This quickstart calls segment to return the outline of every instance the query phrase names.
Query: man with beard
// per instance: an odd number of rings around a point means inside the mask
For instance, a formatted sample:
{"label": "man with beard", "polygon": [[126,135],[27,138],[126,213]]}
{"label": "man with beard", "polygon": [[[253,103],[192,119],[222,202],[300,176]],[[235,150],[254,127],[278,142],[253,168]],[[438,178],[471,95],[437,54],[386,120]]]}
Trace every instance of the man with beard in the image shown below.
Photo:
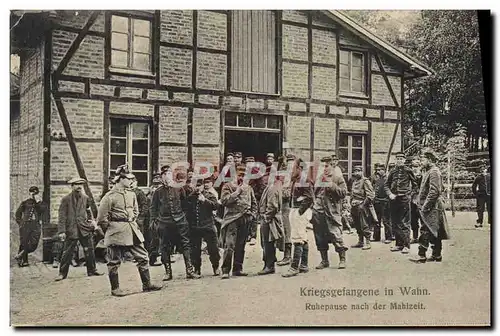
{"label": "man with beard", "polygon": [[196,274],[201,275],[201,251],[202,239],[206,241],[209,256],[212,266],[214,276],[219,275],[219,264],[220,258],[217,237],[213,212],[216,208],[218,204],[217,199],[210,190],[211,177],[202,180],[198,180],[196,187],[187,197],[187,219],[190,227],[191,243],[191,258]]}
{"label": "man with beard", "polygon": [[317,248],[321,255],[321,262],[315,269],[323,269],[330,266],[328,256],[329,243],[333,244],[337,253],[339,254],[339,268],[342,269],[346,267],[346,252],[348,249],[344,243],[342,235],[342,222],[341,218],[342,204],[342,199],[346,197],[347,191],[347,187],[342,175],[335,174],[332,164],[332,156],[321,158],[321,162],[325,164],[322,179],[320,180],[321,185],[315,185],[315,196],[312,208],[312,218],[313,230]]}
{"label": "man with beard", "polygon": [[[283,259],[277,262],[277,266],[282,266],[289,265],[291,261],[292,246],[291,235],[290,213],[291,209],[290,206],[291,196],[291,185],[287,186],[283,186],[282,191],[282,218],[284,233],[282,248],[284,252],[284,256]],[[285,162],[277,170],[287,170],[287,165],[294,162],[296,157],[291,154],[287,154],[285,158]]]}
{"label": "man with beard", "polygon": [[412,191],[412,196],[410,212],[411,222],[412,239],[409,243],[414,244],[418,243],[419,234],[419,230],[420,224],[419,225],[420,217],[418,207],[418,195],[420,186],[422,179],[421,168],[421,164],[418,158],[413,159],[411,164],[412,166],[412,170],[415,176],[417,188]]}
{"label": "man with beard", "polygon": [[276,242],[280,241],[284,234],[283,230],[282,215],[281,211],[282,205],[282,182],[275,176],[273,180],[269,180],[271,176],[267,174],[263,176],[264,182],[267,186],[262,195],[259,206],[259,211],[261,219],[260,235],[263,254],[264,268],[258,272],[258,275],[265,275],[275,273],[276,253]]}
{"label": "man with beard", "polygon": [[354,248],[361,248],[365,250],[371,249],[371,245],[370,240],[371,232],[369,227],[370,213],[369,207],[371,204],[375,195],[373,188],[368,178],[363,177],[363,166],[355,166],[353,170],[353,181],[351,195],[351,211],[354,225],[358,234],[358,243],[352,246]]}
{"label": "man with beard", "polygon": [[82,245],[85,255],[87,271],[87,276],[99,276],[104,274],[97,271],[95,258],[93,238],[93,233],[96,228],[95,222],[92,219],[92,215],[88,196],[82,192],[83,186],[86,182],[83,178],[75,178],[68,181],[72,189],[71,193],[63,197],[59,208],[58,221],[58,232],[60,240],[65,241],[63,254],[60,263],[59,274],[55,281],[60,281],[66,279],[69,271],[69,268],[77,242]]}
{"label": "man with beard", "polygon": [[18,253],[15,258],[18,262],[18,267],[24,267],[29,266],[28,261],[28,254],[34,252],[38,246],[41,233],[42,224],[47,221],[47,209],[40,196],[38,187],[33,186],[28,189],[31,197],[22,202],[15,213],[15,218],[19,228],[20,243]]}
{"label": "man with beard", "polygon": [[228,279],[231,268],[233,269],[232,276],[247,276],[248,274],[243,272],[243,264],[245,252],[245,246],[248,235],[250,222],[256,218],[257,206],[255,197],[252,189],[244,178],[245,174],[245,170],[240,169],[233,181],[224,184],[221,194],[221,204],[225,207],[223,220],[221,229],[224,251],[222,270],[222,279]]}
{"label": "man with beard", "polygon": [[153,195],[156,190],[162,185],[161,173],[154,173],[153,178],[152,184],[149,191],[147,195],[148,203],[149,207],[148,208],[147,222],[145,225],[145,231],[144,235],[145,239],[145,247],[148,252],[149,256],[149,266],[161,266],[161,263],[156,263],[159,255],[159,234],[157,225],[151,221],[150,211],[150,207]]}
{"label": "man with beard", "polygon": [[127,164],[117,168],[114,188],[103,197],[99,207],[97,219],[98,224],[102,227],[105,232],[104,244],[107,246],[108,272],[112,295],[120,297],[127,295],[119,286],[119,268],[126,252],[130,252],[134,258],[138,269],[142,284],[143,291],[147,292],[160,290],[162,286],[152,284],[148,264],[148,254],[143,244],[144,238],[136,222],[137,217],[139,213],[137,201],[135,194],[130,189],[131,183],[135,177],[128,169]]}
{"label": "man with beard", "polygon": [[491,211],[492,213],[491,204],[491,177],[486,166],[481,166],[481,174],[477,176],[472,185],[472,191],[476,198],[477,209],[477,219],[475,227],[479,228],[483,226],[483,220],[485,208],[488,214],[488,224],[491,224]]}
{"label": "man with beard", "polygon": [[[418,197],[419,203],[419,210],[422,224],[419,242],[418,257],[409,259],[416,263],[424,263],[428,261],[442,262],[442,240],[449,239],[449,234],[442,196],[443,186],[441,173],[435,164],[437,159],[434,153],[429,150],[424,150],[421,156],[421,162],[426,171],[423,176]],[[432,243],[432,254],[430,258],[426,258],[426,251]]]}
{"label": "man with beard", "polygon": [[160,235],[161,257],[165,270],[166,274],[163,280],[168,281],[172,280],[171,255],[174,244],[178,241],[182,248],[182,252],[184,259],[186,275],[187,279],[199,279],[201,276],[195,273],[191,261],[191,248],[189,238],[189,226],[186,220],[185,213],[187,204],[185,190],[182,186],[176,187],[172,169],[170,166],[166,165],[161,168],[163,183],[155,192],[153,196],[150,211],[152,221],[158,226]]}
{"label": "man with beard", "polygon": [[400,252],[408,255],[410,247],[410,209],[411,193],[417,186],[417,182],[414,174],[412,170],[405,166],[405,154],[401,152],[396,153],[396,166],[389,174],[385,183],[385,188],[390,200],[391,221],[396,240],[395,246],[391,247],[392,252]]}
{"label": "man with beard", "polygon": [[384,227],[384,232],[385,238],[384,243],[389,245],[392,241],[392,229],[390,220],[389,199],[385,189],[386,173],[385,165],[381,163],[375,165],[376,172],[372,177],[372,183],[375,193],[375,197],[373,202],[378,221],[372,223],[374,224],[373,233],[373,240],[378,242],[381,238],[381,228]]}

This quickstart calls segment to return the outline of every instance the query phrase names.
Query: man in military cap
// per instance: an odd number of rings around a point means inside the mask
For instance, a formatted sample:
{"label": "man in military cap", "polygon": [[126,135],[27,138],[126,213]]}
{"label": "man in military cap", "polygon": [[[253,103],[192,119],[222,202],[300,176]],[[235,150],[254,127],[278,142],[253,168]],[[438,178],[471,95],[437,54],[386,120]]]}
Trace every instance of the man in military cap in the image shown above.
{"label": "man in military cap", "polygon": [[122,165],[117,168],[115,181],[116,185],[111,191],[107,193],[101,201],[98,212],[97,222],[105,231],[104,245],[108,247],[108,274],[111,287],[111,294],[114,296],[124,296],[127,294],[120,289],[118,270],[126,252],[130,252],[135,259],[142,283],[144,292],[161,290],[162,286],[152,284],[148,264],[148,255],[147,251],[144,247],[144,238],[136,222],[139,212],[136,195],[130,190],[131,184],[135,177],[129,170],[127,165]]}
{"label": "man in military cap", "polygon": [[392,228],[390,220],[389,199],[385,189],[386,173],[386,166],[382,163],[375,164],[375,173],[372,177],[371,181],[374,188],[375,195],[374,202],[373,202],[378,221],[372,221],[373,225],[373,240],[378,242],[381,238],[381,229],[383,226],[385,238],[384,243],[389,244],[392,242]]}
{"label": "man in military cap", "polygon": [[266,158],[266,166],[270,166],[274,164],[275,158],[274,153],[267,153]]}
{"label": "man in military cap", "polygon": [[161,266],[161,264],[156,262],[159,255],[159,237],[158,228],[152,224],[150,216],[150,207],[152,198],[155,191],[162,183],[160,172],[153,173],[152,183],[146,196],[148,204],[147,214],[144,226],[144,243],[145,247],[148,252],[149,256],[149,262],[150,266]]}
{"label": "man in military cap", "polygon": [[48,218],[48,211],[47,206],[43,203],[39,193],[38,187],[33,186],[28,189],[31,197],[22,202],[16,211],[15,216],[16,221],[19,226],[19,235],[20,241],[18,253],[15,258],[18,262],[19,267],[24,267],[28,266],[28,254],[34,252],[38,246],[41,234],[42,224],[47,222]]}
{"label": "man in military cap", "polygon": [[418,157],[412,159],[411,168],[416,178],[417,188],[413,189],[410,210],[412,238],[410,242],[412,244],[418,243],[419,231],[420,226],[419,221],[420,221],[420,217],[418,209],[418,197],[419,189],[422,179],[422,169],[420,160],[419,161]]}
{"label": "man in military cap", "polygon": [[185,212],[187,208],[185,188],[179,187],[175,187],[172,168],[168,165],[166,165],[161,168],[163,183],[155,192],[152,199],[150,211],[151,219],[158,227],[160,234],[161,256],[166,274],[163,281],[168,281],[172,279],[171,256],[173,247],[178,241],[182,248],[182,252],[184,259],[186,274],[187,279],[199,279],[200,275],[196,274],[191,262],[191,249],[189,237],[189,226],[185,216]]}
{"label": "man in military cap", "polygon": [[491,224],[491,211],[492,213],[491,204],[491,177],[487,167],[483,165],[480,170],[481,172],[475,179],[472,185],[472,191],[476,198],[476,203],[477,219],[475,227],[479,228],[483,226],[483,220],[485,207],[488,215],[488,224]]}
{"label": "man in military cap", "polygon": [[234,162],[237,169],[239,168],[237,167],[245,167],[245,164],[243,162],[243,157],[242,152],[235,152],[234,155]]}
{"label": "man in military cap", "polygon": [[339,254],[339,268],[342,269],[346,267],[346,252],[348,249],[344,243],[342,235],[342,222],[341,218],[342,204],[342,200],[347,196],[347,187],[342,175],[337,175],[333,169],[331,156],[320,159],[325,165],[323,173],[322,184],[328,185],[316,185],[314,191],[315,195],[312,208],[312,218],[313,230],[317,248],[321,255],[321,262],[315,269],[323,269],[330,266],[328,258],[328,248],[329,242],[333,244],[337,253]]}
{"label": "man in military cap", "polygon": [[[287,185],[288,186],[283,185],[282,190],[282,219],[284,232],[283,243],[283,247],[284,255],[283,259],[277,262],[277,266],[282,266],[289,265],[291,261],[292,253],[291,227],[290,220],[290,210],[291,212],[290,203],[292,194],[291,184]],[[284,165],[288,166],[287,165],[294,162],[296,158],[291,154],[286,154]],[[288,169],[286,167],[280,168],[281,169]]]}
{"label": "man in military cap", "polygon": [[354,166],[353,173],[353,183],[351,189],[351,212],[353,220],[353,224],[357,231],[358,235],[358,243],[352,246],[355,248],[361,248],[365,250],[371,249],[370,239],[371,233],[369,225],[370,215],[370,211],[369,207],[372,203],[375,195],[372,185],[368,178],[363,176],[363,166]]}
{"label": "man in military cap", "polygon": [[[249,227],[249,235],[247,241],[252,246],[256,244],[257,231],[258,229],[259,216],[257,213],[257,217],[250,222]],[[249,181],[249,184],[252,188],[256,197],[257,203],[261,198],[257,199],[257,193],[261,194],[265,186],[262,186],[262,177],[257,179],[253,179]],[[245,164],[251,163],[255,163],[255,157],[250,156],[245,158]],[[256,172],[258,168],[254,167],[252,170],[252,174]],[[258,207],[258,202],[257,205]]]}
{"label": "man in military cap", "polygon": [[93,219],[88,196],[83,193],[83,187],[87,180],[80,178],[74,178],[67,182],[71,185],[72,192],[62,198],[59,209],[58,220],[58,233],[61,240],[65,241],[63,254],[60,263],[59,274],[55,281],[60,281],[66,279],[68,274],[69,268],[76,244],[79,241],[83,248],[85,255],[87,271],[87,276],[99,276],[104,274],[97,271],[94,250],[93,233],[96,228],[96,224]]}
{"label": "man in military cap", "polygon": [[[437,262],[442,262],[442,240],[450,239],[442,196],[443,186],[441,173],[435,164],[437,161],[436,155],[429,149],[422,151],[421,162],[426,171],[423,175],[418,197],[419,202],[418,206],[422,225],[419,241],[418,257],[409,260],[418,263],[424,263],[428,261]],[[430,244],[433,244],[431,257],[427,259],[426,254]]]}
{"label": "man in military cap", "polygon": [[239,169],[232,182],[229,182],[223,185],[221,193],[221,203],[225,208],[223,221],[221,227],[221,234],[224,248],[224,252],[222,268],[222,279],[228,279],[232,268],[232,276],[245,276],[248,274],[243,272],[243,264],[245,252],[245,246],[249,230],[249,225],[256,217],[257,209],[257,205],[254,193],[245,177],[245,170]]}
{"label": "man in military cap", "polygon": [[410,203],[412,190],[417,189],[417,180],[412,170],[405,166],[405,155],[402,151],[396,154],[396,165],[394,169],[389,172],[385,185],[385,189],[389,197],[390,201],[391,220],[396,239],[395,246],[391,247],[391,251],[395,252],[399,251],[404,254],[408,254],[410,247]]}
{"label": "man in military cap", "polygon": [[332,154],[331,157],[331,165],[333,170],[333,174],[342,176],[343,173],[341,169],[338,164],[339,161],[337,156],[336,154]]}

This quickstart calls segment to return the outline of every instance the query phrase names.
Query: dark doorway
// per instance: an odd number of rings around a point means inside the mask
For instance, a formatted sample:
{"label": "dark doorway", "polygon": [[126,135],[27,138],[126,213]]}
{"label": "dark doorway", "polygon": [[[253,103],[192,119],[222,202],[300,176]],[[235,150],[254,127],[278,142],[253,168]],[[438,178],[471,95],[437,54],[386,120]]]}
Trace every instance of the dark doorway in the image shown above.
{"label": "dark doorway", "polygon": [[242,152],[243,155],[243,159],[248,156],[254,156],[257,162],[265,162],[267,153],[274,153],[276,161],[281,152],[281,133],[251,131],[247,131],[225,130],[225,155],[229,152]]}

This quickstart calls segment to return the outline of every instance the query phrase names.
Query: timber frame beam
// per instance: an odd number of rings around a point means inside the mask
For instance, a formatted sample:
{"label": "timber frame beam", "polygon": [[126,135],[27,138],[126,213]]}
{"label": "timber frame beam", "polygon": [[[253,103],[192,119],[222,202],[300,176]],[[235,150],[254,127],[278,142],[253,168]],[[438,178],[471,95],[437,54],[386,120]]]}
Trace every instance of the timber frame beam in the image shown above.
{"label": "timber frame beam", "polygon": [[400,104],[398,102],[394,91],[389,81],[388,76],[384,68],[380,58],[378,54],[377,53],[373,53],[375,59],[377,63],[384,80],[392,98],[394,103],[397,108],[400,108]]}

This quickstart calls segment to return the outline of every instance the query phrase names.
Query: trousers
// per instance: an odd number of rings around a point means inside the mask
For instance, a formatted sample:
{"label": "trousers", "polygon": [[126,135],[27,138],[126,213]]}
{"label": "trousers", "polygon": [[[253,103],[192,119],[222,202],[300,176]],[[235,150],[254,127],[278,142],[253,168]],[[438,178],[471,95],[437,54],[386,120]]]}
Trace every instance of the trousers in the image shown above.
{"label": "trousers", "polygon": [[127,252],[131,253],[136,263],[138,270],[141,271],[148,270],[148,264],[149,260],[147,251],[144,246],[134,234],[134,245],[130,246],[112,245],[108,246],[106,255],[108,271],[111,274],[116,274]]}
{"label": "trousers", "polygon": [[363,237],[369,240],[371,235],[371,231],[368,222],[368,217],[367,210],[361,205],[351,206],[351,210],[353,221],[353,225],[355,228],[360,239]]}
{"label": "trousers", "polygon": [[488,224],[491,224],[491,196],[485,195],[481,195],[483,196],[477,196],[476,201],[476,209],[478,217],[477,222],[477,223],[482,225],[484,218],[484,214],[485,208],[488,213]]}
{"label": "trousers", "polygon": [[191,261],[195,269],[200,269],[202,264],[201,255],[201,251],[202,239],[206,241],[209,258],[213,268],[217,269],[219,267],[220,257],[218,246],[218,241],[217,237],[216,228],[193,228],[193,226],[190,230],[191,238]]}
{"label": "trousers", "polygon": [[270,228],[268,223],[262,223],[260,229],[261,237],[261,244],[263,248],[263,259],[265,266],[272,269],[275,268],[275,264],[277,260],[276,255],[276,248],[275,241],[269,241]]}
{"label": "trousers", "polygon": [[380,231],[381,227],[384,227],[385,240],[392,240],[393,235],[392,224],[391,226],[389,205],[388,201],[384,202],[374,202],[374,206],[377,217],[379,221],[377,226],[374,231],[374,239],[377,240],[377,236],[380,240]]}
{"label": "trousers", "polygon": [[91,274],[96,271],[96,265],[94,247],[93,239],[93,235],[89,234],[84,236],[79,232],[78,239],[66,239],[64,245],[64,251],[61,258],[59,272],[65,279],[67,276],[69,271],[69,267],[74,254],[75,248],[78,242],[81,244],[85,254],[87,274]]}
{"label": "trousers", "polygon": [[184,218],[178,222],[173,221],[165,222],[160,222],[159,227],[160,241],[161,259],[163,264],[166,264],[170,262],[170,257],[172,253],[174,246],[179,246],[183,253],[190,255],[191,251],[189,230],[189,226],[186,220]]}
{"label": "trousers", "polygon": [[342,235],[342,230],[341,226],[337,225],[333,219],[323,213],[318,212],[314,210],[312,212],[312,217],[311,221],[313,225],[313,229],[316,246],[318,251],[328,251],[330,242],[334,247],[336,252],[342,252],[348,250],[344,243]]}
{"label": "trousers", "polygon": [[222,230],[224,253],[223,257],[222,272],[227,275],[232,269],[234,273],[243,271],[243,265],[245,250],[246,240],[249,234],[250,220],[249,216],[244,215],[244,216],[226,226]]}
{"label": "trousers", "polygon": [[410,248],[410,200],[406,197],[396,197],[395,199],[390,201],[391,220],[396,242],[396,246],[401,247],[405,247]]}
{"label": "trousers", "polygon": [[432,255],[436,257],[441,256],[442,248],[442,241],[440,238],[436,237],[430,232],[426,226],[422,226],[420,236],[418,240],[419,246],[419,256],[423,257],[426,256],[426,252],[431,243],[433,245],[432,250]]}

